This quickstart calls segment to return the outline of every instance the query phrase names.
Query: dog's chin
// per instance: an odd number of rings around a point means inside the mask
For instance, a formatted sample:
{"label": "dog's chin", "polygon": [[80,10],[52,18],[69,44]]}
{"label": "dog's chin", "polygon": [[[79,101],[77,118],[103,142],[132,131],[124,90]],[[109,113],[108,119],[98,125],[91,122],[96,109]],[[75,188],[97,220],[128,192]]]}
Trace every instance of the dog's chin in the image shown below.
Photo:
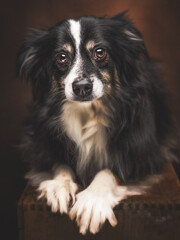
{"label": "dog's chin", "polygon": [[80,97],[74,96],[71,98],[67,98],[68,101],[79,103],[85,104],[86,103],[90,103],[94,102],[94,101],[99,99],[99,97],[97,97],[90,95],[92,96],[84,97]]}

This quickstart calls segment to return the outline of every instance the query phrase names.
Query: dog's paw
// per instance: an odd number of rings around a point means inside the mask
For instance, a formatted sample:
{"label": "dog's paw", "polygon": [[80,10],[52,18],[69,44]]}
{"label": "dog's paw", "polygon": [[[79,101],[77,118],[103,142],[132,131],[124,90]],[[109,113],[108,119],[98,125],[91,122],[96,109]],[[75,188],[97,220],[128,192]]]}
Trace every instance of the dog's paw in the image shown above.
{"label": "dog's paw", "polygon": [[139,195],[144,193],[140,189],[136,188],[132,188],[130,189],[126,187],[122,186],[114,186],[110,191],[106,191],[107,189],[102,186],[99,190],[95,189],[95,191],[91,186],[76,195],[76,201],[69,213],[69,215],[72,220],[75,218],[80,229],[80,233],[85,234],[88,230],[94,234],[98,232],[105,221],[108,220],[112,226],[116,226],[117,222],[113,209],[120,201],[132,195]]}
{"label": "dog's paw", "polygon": [[106,220],[107,219],[113,227],[117,224],[117,220],[115,216],[113,211],[113,207],[118,203],[118,198],[114,195],[111,193],[94,192],[92,189],[87,189],[77,194],[77,199],[69,214],[70,218],[72,219],[76,218],[77,223],[80,229],[80,233],[84,234],[87,232],[88,228],[90,232],[94,234],[98,232],[101,226]]}
{"label": "dog's paw", "polygon": [[38,191],[40,191],[39,199],[45,197],[47,200],[47,204],[52,207],[51,208],[52,212],[56,212],[59,210],[61,214],[66,213],[68,213],[68,208],[71,201],[73,205],[75,201],[75,194],[78,189],[78,188],[77,184],[70,180],[65,179],[59,180],[54,179],[52,180],[43,181],[40,185],[38,189]]}

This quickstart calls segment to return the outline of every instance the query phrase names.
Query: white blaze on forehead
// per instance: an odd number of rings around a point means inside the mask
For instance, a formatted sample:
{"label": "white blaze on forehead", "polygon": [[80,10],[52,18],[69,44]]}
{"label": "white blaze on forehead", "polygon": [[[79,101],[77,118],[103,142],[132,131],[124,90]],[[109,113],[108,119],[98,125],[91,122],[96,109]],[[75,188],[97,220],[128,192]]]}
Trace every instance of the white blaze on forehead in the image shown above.
{"label": "white blaze on forehead", "polygon": [[71,34],[73,37],[75,41],[76,49],[77,50],[79,50],[80,40],[81,42],[80,34],[81,30],[81,26],[79,21],[69,20],[70,26],[70,30]]}
{"label": "white blaze on forehead", "polygon": [[65,80],[65,93],[66,97],[71,99],[73,97],[73,93],[72,84],[75,78],[77,78],[81,72],[82,66],[82,62],[80,54],[80,50],[79,49],[81,41],[81,26],[79,21],[71,20],[69,20],[70,28],[70,32],[74,40],[75,44],[76,55],[75,58],[74,63],[71,69],[71,70],[67,76]]}

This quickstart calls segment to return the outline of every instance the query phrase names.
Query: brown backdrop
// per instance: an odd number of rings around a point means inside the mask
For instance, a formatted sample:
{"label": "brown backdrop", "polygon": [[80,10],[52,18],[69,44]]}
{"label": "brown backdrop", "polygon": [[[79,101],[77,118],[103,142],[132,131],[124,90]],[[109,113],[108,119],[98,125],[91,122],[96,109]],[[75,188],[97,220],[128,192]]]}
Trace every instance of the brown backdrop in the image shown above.
{"label": "brown backdrop", "polygon": [[133,19],[135,24],[142,32],[148,49],[151,55],[162,60],[162,68],[163,76],[168,88],[172,95],[171,100],[172,108],[176,119],[180,127],[180,113],[179,109],[180,95],[180,84],[179,79],[180,71],[179,66],[180,44],[180,31],[179,24],[180,16],[179,12],[180,8],[180,0],[62,0],[12,0],[7,1],[3,0],[0,5],[1,28],[0,29],[1,52],[0,65],[1,69],[0,90],[0,157],[1,165],[0,170],[1,174],[0,185],[0,191],[2,204],[1,219],[6,226],[2,229],[6,230],[9,225],[9,229],[6,234],[2,239],[16,239],[17,234],[16,225],[16,203],[24,185],[23,176],[23,168],[20,162],[20,155],[17,148],[23,131],[22,124],[28,113],[27,106],[31,99],[30,88],[22,84],[19,80],[15,78],[14,71],[15,58],[18,49],[22,42],[28,27],[39,28],[52,25],[64,18],[75,17],[83,15],[94,15],[101,16],[106,14],[110,16],[129,8],[129,16]]}

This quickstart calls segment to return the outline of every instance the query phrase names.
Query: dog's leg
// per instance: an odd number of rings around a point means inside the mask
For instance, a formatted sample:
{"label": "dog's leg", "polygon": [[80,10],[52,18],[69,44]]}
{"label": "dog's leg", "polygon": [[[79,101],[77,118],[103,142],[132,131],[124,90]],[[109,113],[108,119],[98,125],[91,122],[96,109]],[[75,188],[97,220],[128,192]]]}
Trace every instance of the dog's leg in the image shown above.
{"label": "dog's leg", "polygon": [[117,220],[114,214],[113,209],[120,201],[128,196],[133,195],[138,195],[144,193],[143,188],[133,187],[119,186],[115,177],[110,170],[106,169],[99,172],[95,177],[91,184],[83,191],[77,194],[76,197],[77,199],[69,214],[71,219],[76,218],[77,223],[80,228],[80,232],[83,234],[87,233],[88,227],[90,232],[95,234],[99,231],[100,227],[107,219],[113,227],[117,224]]}
{"label": "dog's leg", "polygon": [[64,165],[60,165],[53,168],[53,174],[51,175],[47,173],[37,173],[33,175],[31,172],[31,182],[37,185],[38,184],[38,180],[42,180],[39,184],[38,190],[40,193],[39,199],[45,197],[47,200],[47,204],[52,207],[51,208],[52,212],[56,212],[59,210],[61,214],[66,213],[68,213],[68,208],[71,201],[73,205],[75,201],[75,194],[78,189],[77,185],[74,181],[74,175],[72,171],[69,167]]}

